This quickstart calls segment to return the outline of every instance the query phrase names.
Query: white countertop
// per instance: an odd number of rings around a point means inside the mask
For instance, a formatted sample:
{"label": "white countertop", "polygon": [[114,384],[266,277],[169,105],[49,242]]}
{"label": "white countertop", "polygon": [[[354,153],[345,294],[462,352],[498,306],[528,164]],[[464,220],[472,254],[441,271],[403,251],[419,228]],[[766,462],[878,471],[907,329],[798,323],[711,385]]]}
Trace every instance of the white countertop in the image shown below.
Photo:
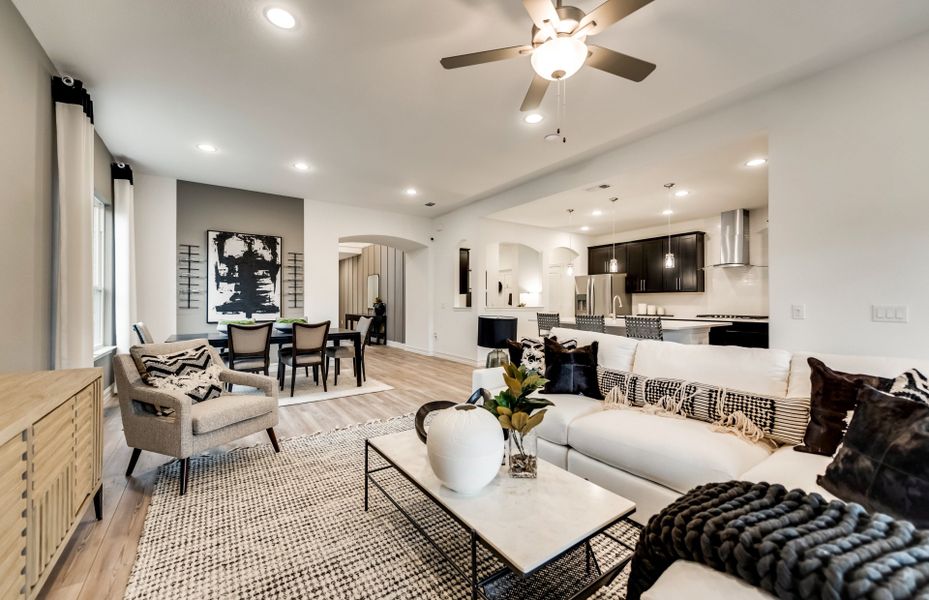
{"label": "white countertop", "polygon": [[[673,318],[668,318],[662,317],[662,328],[667,331],[700,330],[707,330],[713,327],[731,325],[733,321],[726,321],[703,319],[686,320]],[[606,327],[625,327],[624,317],[621,316],[616,318],[606,318],[605,323]],[[561,323],[575,325],[575,320],[572,316],[565,318],[561,318]]]}
{"label": "white countertop", "polygon": [[423,490],[457,517],[522,573],[529,573],[617,519],[633,512],[636,506],[633,502],[540,459],[537,479],[517,479],[509,477],[504,466],[490,484],[474,496],[463,496],[443,487],[430,467],[425,446],[418,438],[414,430],[369,439],[370,444],[384,454],[402,471],[421,486]]}

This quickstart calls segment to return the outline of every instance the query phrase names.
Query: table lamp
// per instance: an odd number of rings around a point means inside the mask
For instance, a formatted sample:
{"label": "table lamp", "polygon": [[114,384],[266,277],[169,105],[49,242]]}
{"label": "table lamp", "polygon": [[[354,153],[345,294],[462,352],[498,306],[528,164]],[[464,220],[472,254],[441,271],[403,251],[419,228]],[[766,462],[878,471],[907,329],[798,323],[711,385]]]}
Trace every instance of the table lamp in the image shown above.
{"label": "table lamp", "polygon": [[478,346],[493,349],[487,356],[486,367],[499,367],[509,360],[507,351],[503,349],[507,347],[507,340],[516,338],[518,321],[516,317],[487,315],[480,315],[478,321]]}

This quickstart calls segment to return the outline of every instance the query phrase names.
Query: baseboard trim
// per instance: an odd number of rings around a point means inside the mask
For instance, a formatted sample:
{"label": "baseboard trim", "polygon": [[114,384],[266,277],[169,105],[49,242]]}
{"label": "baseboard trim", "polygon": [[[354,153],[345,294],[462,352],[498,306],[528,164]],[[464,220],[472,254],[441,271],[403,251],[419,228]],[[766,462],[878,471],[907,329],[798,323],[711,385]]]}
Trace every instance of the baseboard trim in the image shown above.
{"label": "baseboard trim", "polygon": [[398,349],[426,356],[438,358],[475,367],[480,367],[480,361],[454,354],[433,351],[397,342],[388,341],[388,347],[394,347]]}

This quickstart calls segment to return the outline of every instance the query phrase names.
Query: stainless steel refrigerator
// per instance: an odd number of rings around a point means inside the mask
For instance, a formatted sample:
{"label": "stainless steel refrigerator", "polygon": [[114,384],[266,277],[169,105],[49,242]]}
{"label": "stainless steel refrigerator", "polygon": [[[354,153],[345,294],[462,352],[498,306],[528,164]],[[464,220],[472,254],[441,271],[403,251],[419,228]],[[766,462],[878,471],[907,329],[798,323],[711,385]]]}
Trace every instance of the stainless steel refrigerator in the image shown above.
{"label": "stainless steel refrigerator", "polygon": [[604,315],[608,317],[612,315],[625,315],[632,314],[632,297],[626,290],[626,274],[610,274],[579,276],[575,277],[575,315]]}

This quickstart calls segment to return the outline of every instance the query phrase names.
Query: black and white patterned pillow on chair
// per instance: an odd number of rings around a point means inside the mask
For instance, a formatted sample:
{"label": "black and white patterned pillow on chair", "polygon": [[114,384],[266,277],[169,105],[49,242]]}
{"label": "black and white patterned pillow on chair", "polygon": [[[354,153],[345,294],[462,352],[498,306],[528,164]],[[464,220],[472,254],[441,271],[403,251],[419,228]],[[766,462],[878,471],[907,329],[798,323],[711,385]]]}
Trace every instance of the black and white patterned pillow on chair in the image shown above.
{"label": "black and white patterned pillow on chair", "polygon": [[215,364],[209,347],[205,345],[169,354],[142,354],[139,358],[140,374],[144,382],[156,388],[184,393],[195,402],[201,402],[220,396],[223,390],[222,383],[218,377],[223,367]]}

